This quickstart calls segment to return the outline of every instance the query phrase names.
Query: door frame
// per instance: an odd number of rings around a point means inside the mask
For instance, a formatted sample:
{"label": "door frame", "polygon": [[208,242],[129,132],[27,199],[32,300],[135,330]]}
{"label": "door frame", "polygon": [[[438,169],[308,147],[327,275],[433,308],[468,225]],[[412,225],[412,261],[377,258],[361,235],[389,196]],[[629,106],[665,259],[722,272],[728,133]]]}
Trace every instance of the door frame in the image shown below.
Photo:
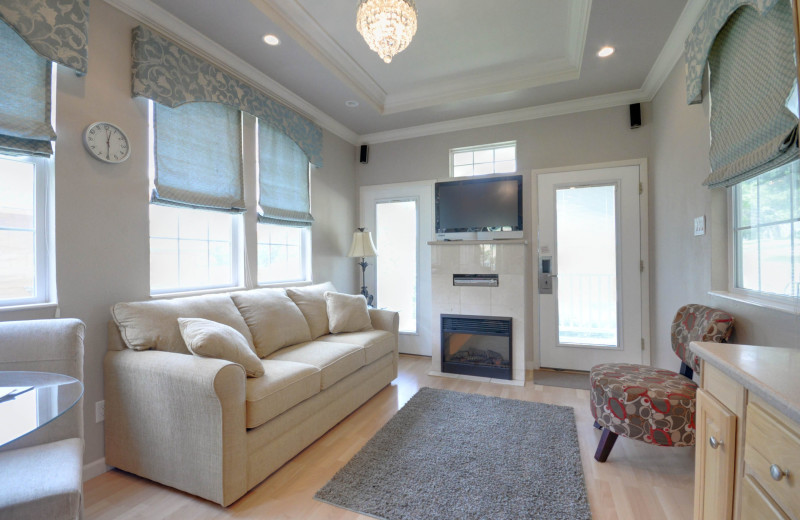
{"label": "door frame", "polygon": [[639,166],[640,188],[640,258],[642,262],[643,268],[640,272],[642,316],[642,337],[644,341],[642,356],[642,364],[651,365],[650,297],[649,234],[648,174],[646,157],[619,161],[585,164],[532,170],[531,184],[531,206],[536,205],[535,211],[530,211],[530,229],[536,233],[536,241],[532,248],[531,277],[533,291],[531,295],[531,321],[535,328],[533,332],[533,356],[534,368],[541,368],[540,321],[538,290],[539,227],[538,212],[538,175],[547,174],[631,166]]}
{"label": "door frame", "polygon": [[[418,220],[417,281],[417,329],[416,333],[400,332],[400,352],[431,357],[431,352],[426,352],[413,344],[425,344],[429,350],[433,348],[432,336],[433,332],[432,324],[431,273],[431,249],[427,242],[433,241],[433,217],[434,205],[433,192],[435,180],[430,181],[408,182],[363,186],[359,190],[359,221],[362,226],[370,222],[375,223],[375,203],[384,201],[417,199]],[[377,289],[376,280],[377,270],[375,264],[379,259],[371,263],[374,267],[366,272],[366,284]],[[369,229],[373,233],[377,231],[373,227]],[[380,244],[376,245],[380,252]]]}

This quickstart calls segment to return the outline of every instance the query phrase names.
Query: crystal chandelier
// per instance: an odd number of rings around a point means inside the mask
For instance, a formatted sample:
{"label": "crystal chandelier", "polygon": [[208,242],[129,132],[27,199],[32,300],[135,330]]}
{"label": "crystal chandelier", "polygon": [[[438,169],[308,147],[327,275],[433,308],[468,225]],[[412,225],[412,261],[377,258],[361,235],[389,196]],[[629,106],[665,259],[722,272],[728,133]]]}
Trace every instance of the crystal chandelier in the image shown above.
{"label": "crystal chandelier", "polygon": [[356,28],[363,37],[371,50],[375,51],[386,63],[390,63],[394,55],[404,50],[410,43],[417,29],[417,12],[414,0],[360,0],[357,11]]}

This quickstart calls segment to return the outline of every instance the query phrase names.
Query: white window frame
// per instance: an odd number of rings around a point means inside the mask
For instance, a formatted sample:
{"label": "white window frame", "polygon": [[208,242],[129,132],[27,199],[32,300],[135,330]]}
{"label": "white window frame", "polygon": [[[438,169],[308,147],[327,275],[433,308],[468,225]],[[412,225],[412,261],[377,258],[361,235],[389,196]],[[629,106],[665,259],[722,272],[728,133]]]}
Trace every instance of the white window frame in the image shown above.
{"label": "white window frame", "polygon": [[737,204],[734,185],[726,190],[727,214],[727,291],[720,291],[712,290],[709,294],[757,306],[790,313],[791,314],[800,315],[800,300],[796,297],[784,296],[737,287],[737,272],[736,235],[735,231]]}
{"label": "white window frame", "polygon": [[[489,150],[495,150],[512,146],[514,147],[514,159],[516,163],[518,163],[517,150],[517,140],[501,142],[474,146],[454,148],[450,149],[449,154],[449,175],[451,178],[455,178],[454,163],[454,155],[458,153],[469,152],[477,152]],[[516,173],[519,169],[518,164],[515,172],[492,173],[486,175],[508,175]],[[476,176],[474,172],[472,176]]]}
{"label": "white window frame", "polygon": [[14,156],[0,155],[3,159],[33,164],[35,169],[34,178],[35,187],[34,192],[34,220],[35,248],[34,256],[35,262],[35,293],[33,297],[10,300],[4,300],[0,302],[0,309],[31,305],[51,303],[55,302],[54,293],[54,268],[52,226],[50,219],[50,187],[52,182],[53,162],[52,158],[29,156]]}
{"label": "white window frame", "polygon": [[[265,287],[285,285],[291,285],[299,283],[312,282],[311,271],[311,227],[301,228],[301,237],[300,252],[302,268],[302,277],[295,279],[263,281],[258,279],[258,264],[256,267],[255,277],[257,286],[261,287]],[[256,227],[256,255],[258,255],[258,246],[270,243],[259,241],[259,227],[262,223],[258,223]],[[261,260],[257,257],[257,263]]]}
{"label": "white window frame", "polygon": [[[154,290],[150,284],[150,276],[148,276],[148,283],[151,297],[163,297],[173,295],[186,295],[196,293],[221,292],[244,288],[243,282],[245,278],[244,271],[244,242],[245,244],[243,214],[231,214],[232,229],[231,234],[231,284],[170,288]],[[148,139],[149,143],[148,160],[148,171],[149,175],[148,198],[154,189],[155,164],[155,144],[154,105],[152,100],[148,100]],[[152,264],[150,258],[150,241],[153,237],[149,208],[148,209],[148,267],[152,270]],[[179,208],[188,211],[203,211],[202,209],[188,208]],[[244,133],[244,121],[242,121],[241,128]],[[240,117],[244,116],[240,112]]]}

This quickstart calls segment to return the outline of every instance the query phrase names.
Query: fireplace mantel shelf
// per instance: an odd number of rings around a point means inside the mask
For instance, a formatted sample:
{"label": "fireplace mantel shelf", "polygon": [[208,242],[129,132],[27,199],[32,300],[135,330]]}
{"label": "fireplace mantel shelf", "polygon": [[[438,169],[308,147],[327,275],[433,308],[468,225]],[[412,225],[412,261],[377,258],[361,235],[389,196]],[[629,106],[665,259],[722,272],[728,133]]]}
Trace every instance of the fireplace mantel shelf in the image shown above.
{"label": "fireplace mantel shelf", "polygon": [[499,240],[461,240],[439,241],[430,241],[426,243],[429,245],[444,246],[465,245],[488,244],[503,245],[518,244],[527,245],[528,241],[524,239],[503,239]]}

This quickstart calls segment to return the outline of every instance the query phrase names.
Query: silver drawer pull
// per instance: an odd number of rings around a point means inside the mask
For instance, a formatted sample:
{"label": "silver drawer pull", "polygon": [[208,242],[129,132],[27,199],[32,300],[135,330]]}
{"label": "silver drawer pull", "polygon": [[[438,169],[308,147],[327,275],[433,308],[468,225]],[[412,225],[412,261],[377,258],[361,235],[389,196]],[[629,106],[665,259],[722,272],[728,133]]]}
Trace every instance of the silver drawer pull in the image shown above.
{"label": "silver drawer pull", "polygon": [[770,467],[770,475],[775,481],[779,481],[788,476],[790,472],[782,470],[777,464],[772,464]]}
{"label": "silver drawer pull", "polygon": [[716,449],[724,444],[722,441],[718,441],[714,436],[710,436],[709,440],[709,444],[712,449]]}

